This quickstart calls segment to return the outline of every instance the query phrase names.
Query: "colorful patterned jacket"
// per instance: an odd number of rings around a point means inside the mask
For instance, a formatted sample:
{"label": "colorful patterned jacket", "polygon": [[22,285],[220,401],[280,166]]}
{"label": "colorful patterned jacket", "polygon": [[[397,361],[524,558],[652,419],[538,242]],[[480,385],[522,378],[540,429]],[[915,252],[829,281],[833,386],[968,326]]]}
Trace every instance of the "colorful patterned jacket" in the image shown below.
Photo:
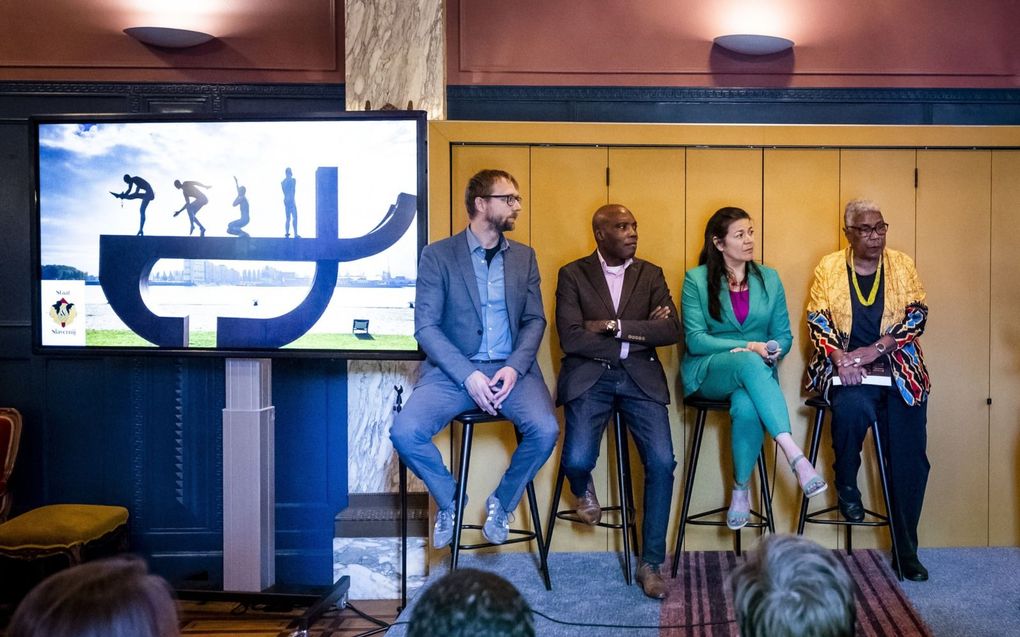
{"label": "colorful patterned jacket", "polygon": [[[926,400],[930,390],[930,381],[918,338],[924,331],[928,310],[924,303],[925,292],[912,259],[902,252],[886,249],[883,255],[883,283],[884,303],[881,325],[881,333],[891,335],[896,341],[896,349],[890,353],[894,381],[904,401],[911,406]],[[850,252],[849,248],[824,256],[816,268],[807,309],[807,319],[810,336],[815,345],[815,351],[808,365],[808,389],[827,394],[833,373],[830,355],[836,349],[847,350],[852,326],[851,287],[848,282],[847,267]]]}

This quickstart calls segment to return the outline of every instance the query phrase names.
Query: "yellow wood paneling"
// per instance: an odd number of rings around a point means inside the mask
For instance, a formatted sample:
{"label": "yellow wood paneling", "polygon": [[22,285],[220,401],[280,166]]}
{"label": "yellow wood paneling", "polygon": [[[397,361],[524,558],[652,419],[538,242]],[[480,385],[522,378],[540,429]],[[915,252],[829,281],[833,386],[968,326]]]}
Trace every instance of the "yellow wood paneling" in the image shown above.
{"label": "yellow wood paneling", "polygon": [[[758,149],[734,149],[692,148],[687,150],[685,264],[687,269],[695,267],[704,242],[704,232],[708,220],[715,211],[724,206],[736,206],[748,211],[757,233],[761,233],[762,175],[762,151]],[[713,509],[727,504],[733,481],[728,414],[711,413],[708,418],[699,456],[698,471],[691,502],[690,513]],[[689,526],[685,541],[687,550],[722,550],[732,547],[732,534],[726,528]],[[685,410],[685,440],[691,440],[695,413],[691,410]],[[685,448],[677,452],[682,458],[677,476],[679,483],[683,481],[689,449]],[[761,259],[760,235],[754,257]],[[680,514],[679,501],[672,512],[674,518]],[[678,298],[682,290],[677,289]]]}
{"label": "yellow wood paneling", "polygon": [[[890,229],[887,239],[887,246],[915,256],[915,199],[914,176],[916,153],[915,149],[903,150],[886,150],[869,149],[865,150],[842,150],[840,154],[840,199],[836,222],[839,229],[843,226],[843,211],[847,202],[855,198],[870,199],[878,204]],[[840,231],[840,249],[847,245],[845,236]]]}
{"label": "yellow wood paneling", "polygon": [[[814,410],[804,407],[803,401],[809,395],[802,390],[807,362],[814,349],[806,328],[806,306],[814,268],[822,256],[838,248],[838,230],[832,223],[833,213],[839,206],[839,154],[837,150],[793,149],[771,149],[764,152],[763,209],[759,241],[765,264],[776,269],[783,281],[794,340],[793,347],[779,366],[779,378],[785,394],[791,419],[791,432],[795,441],[808,452],[808,424],[813,421]],[[795,532],[802,493],[781,451],[776,461],[774,506],[777,532]],[[835,528],[809,524],[806,534],[829,545],[835,541]],[[821,474],[831,481],[831,453],[825,436],[817,465]],[[769,457],[773,457],[771,441],[767,439]],[[816,499],[811,505],[818,507],[820,503]]]}
{"label": "yellow wood paneling", "polygon": [[[626,205],[634,214],[639,226],[639,241],[638,256],[661,267],[675,303],[679,306],[679,295],[685,264],[685,148],[610,148],[609,153],[610,178],[609,201]],[[685,444],[682,414],[682,392],[677,383],[679,376],[679,349],[675,346],[657,349],[672,391],[669,413],[674,451],[678,464],[674,477],[673,506],[679,510],[679,494],[682,489],[682,475]],[[641,503],[643,496],[643,471],[636,449],[631,446],[631,465],[635,474],[635,500]],[[612,533],[610,537],[611,546],[617,550],[623,550],[620,533]],[[676,527],[674,518],[667,532],[667,545],[671,549]],[[643,519],[643,507],[637,507],[639,521]]]}
{"label": "yellow wood paneling", "polygon": [[[848,201],[857,198],[868,199],[877,203],[890,226],[887,242],[887,246],[914,256],[916,243],[916,192],[915,183],[916,149],[842,149],[840,153],[840,193],[839,204],[833,221],[838,228],[839,250],[848,246],[843,231],[843,212]],[[864,445],[862,456],[862,468],[858,477],[858,484],[862,491],[865,506],[871,510],[884,511],[880,482],[873,444],[869,436]],[[889,547],[888,531],[883,528],[856,528],[853,545],[863,547]],[[823,447],[831,454],[831,436],[823,437]],[[841,544],[845,536],[839,533],[838,539]],[[834,503],[834,494],[827,497]],[[828,476],[832,475],[830,462]]]}
{"label": "yellow wood paneling", "polygon": [[532,144],[651,145],[724,146],[781,146],[919,148],[924,147],[1020,147],[1020,126],[858,126],[836,125],[710,124],[704,125],[534,122],[448,121],[433,121],[429,123],[430,145],[434,141],[433,134],[437,133],[448,139],[463,142],[495,142]]}
{"label": "yellow wood paneling", "polygon": [[493,145],[473,146],[456,145],[451,148],[452,159],[451,182],[449,187],[451,192],[451,204],[449,212],[453,234],[467,226],[468,218],[464,194],[468,180],[479,171],[485,169],[499,169],[510,173],[517,180],[520,194],[523,198],[522,207],[514,230],[506,234],[508,238],[527,244],[531,244],[530,221],[531,198],[530,193],[530,150],[528,146]]}
{"label": "yellow wood paneling", "polygon": [[[549,327],[538,354],[538,358],[547,382],[555,395],[555,382],[560,366],[561,353],[555,327],[555,293],[558,271],[565,264],[592,252],[595,246],[591,228],[591,218],[594,211],[607,202],[606,172],[607,148],[534,147],[531,154],[533,203],[532,234],[542,277],[543,300]],[[597,529],[559,521],[554,535],[553,546],[557,551],[606,550],[608,534],[605,529]],[[540,473],[537,481],[543,515],[548,510],[553,481],[559,466],[560,443]],[[593,474],[593,480],[602,503],[609,500],[609,477],[605,438],[600,447],[600,460]],[[565,484],[560,508],[570,508],[573,501]],[[557,413],[562,425],[562,409]]]}
{"label": "yellow wood paneling", "polygon": [[917,267],[926,288],[930,312],[922,342],[933,385],[928,407],[928,454],[932,467],[919,536],[921,546],[979,546],[988,544],[988,443],[989,411],[985,401],[989,395],[990,219],[990,151],[918,151],[919,186],[917,196]]}
{"label": "yellow wood paneling", "polygon": [[1020,281],[1017,256],[1020,252],[1020,158],[1020,151],[994,151],[992,155],[991,238],[990,395],[993,401],[990,409],[989,504],[989,544],[999,546],[1015,546],[1020,544],[1020,423],[1020,329]]}
{"label": "yellow wood paneling", "polygon": [[[696,262],[707,217],[721,205],[739,205],[751,213],[759,233],[760,258],[779,269],[787,291],[798,359],[788,359],[781,368],[781,380],[792,414],[795,437],[806,446],[801,369],[808,345],[802,322],[810,270],[822,253],[840,246],[842,206],[857,196],[877,200],[890,224],[889,245],[915,255],[930,298],[931,316],[923,342],[935,385],[929,412],[929,453],[933,466],[920,539],[922,545],[1020,544],[1018,381],[1016,313],[1019,294],[1014,269],[1020,201],[1020,127],[923,127],[513,123],[501,122],[429,122],[430,231],[433,241],[460,229],[462,221],[451,221],[451,212],[462,209],[463,179],[493,156],[518,177],[527,200],[529,239],[538,252],[550,329],[538,357],[548,384],[553,388],[560,356],[552,324],[556,273],[561,265],[594,249],[589,215],[609,197],[633,208],[641,225],[640,255],[664,267],[674,296],[679,297],[683,270]],[[728,418],[711,420],[704,444],[693,511],[725,505],[729,488]],[[514,446],[509,427],[498,425],[499,433],[481,428],[476,439],[470,521],[476,521]],[[600,550],[613,546],[605,536],[559,522],[553,550]],[[732,548],[730,533],[696,526],[688,530],[688,549]],[[791,476],[780,464],[778,494],[779,529],[789,529]],[[536,481],[543,514],[547,513],[559,452],[558,447]],[[884,531],[857,530],[854,546],[888,545]],[[608,499],[606,444],[597,474],[603,500]],[[862,471],[861,482],[867,496],[881,509],[873,477]],[[831,479],[829,440],[826,435],[819,468]],[[682,479],[686,446],[677,444],[677,489]],[[672,546],[680,500],[675,499],[668,543]],[[820,529],[817,538],[832,547],[840,542]],[[914,165],[920,166],[920,189],[914,192]],[[975,147],[1015,147],[1004,151],[971,151]],[[959,147],[952,151],[915,150],[931,146]],[[674,156],[685,158],[676,181]],[[995,400],[990,413],[984,403],[989,390]],[[604,173],[607,162],[612,168],[608,193]],[[865,466],[874,469],[867,443]],[[832,167],[832,152],[839,152],[839,166]],[[666,360],[669,375],[676,360]],[[674,198],[684,203],[668,209]],[[516,514],[528,520],[523,506]]]}

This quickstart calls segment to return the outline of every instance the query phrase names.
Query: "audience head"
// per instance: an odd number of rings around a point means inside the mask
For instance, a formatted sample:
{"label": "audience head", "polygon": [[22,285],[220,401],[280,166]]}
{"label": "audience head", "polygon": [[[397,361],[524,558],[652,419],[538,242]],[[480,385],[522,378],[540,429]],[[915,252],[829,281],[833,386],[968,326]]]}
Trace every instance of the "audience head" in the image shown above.
{"label": "audience head", "polygon": [[530,607],[513,585],[503,578],[493,573],[472,569],[459,569],[442,577],[422,593],[413,610],[409,624],[408,637],[432,637],[438,635],[446,637],[531,637],[535,635],[534,620]]}
{"label": "audience head", "polygon": [[853,583],[846,569],[830,551],[803,537],[788,535],[768,535],[751,555],[734,571],[731,580],[737,624],[742,637],[851,637],[855,631],[856,611]]}
{"label": "audience head", "polygon": [[177,610],[169,585],[163,578],[148,573],[145,562],[135,557],[119,557],[90,562],[61,571],[49,577],[33,589],[18,606],[7,629],[6,637],[168,637],[177,637],[179,633]]}
{"label": "audience head", "polygon": [[493,190],[497,183],[504,180],[513,186],[514,191],[519,188],[517,180],[508,172],[496,169],[487,169],[478,172],[469,179],[465,194],[465,200],[466,208],[469,218],[474,218],[477,212],[476,198],[494,194]]}
{"label": "audience head", "polygon": [[592,222],[593,232],[599,252],[609,265],[613,266],[620,265],[635,256],[638,237],[636,220],[628,208],[619,204],[607,204],[597,209],[593,215]]}

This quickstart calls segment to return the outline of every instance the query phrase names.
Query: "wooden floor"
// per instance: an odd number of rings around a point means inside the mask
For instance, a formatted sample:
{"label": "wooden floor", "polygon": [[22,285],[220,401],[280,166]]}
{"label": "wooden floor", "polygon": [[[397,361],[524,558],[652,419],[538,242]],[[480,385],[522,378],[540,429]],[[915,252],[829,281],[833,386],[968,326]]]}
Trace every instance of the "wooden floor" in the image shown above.
{"label": "wooden floor", "polygon": [[[300,608],[284,612],[274,611],[256,607],[248,608],[233,602],[208,602],[182,601],[179,605],[183,637],[285,637],[295,631],[295,621],[304,611]],[[312,625],[308,634],[312,637],[354,637],[379,626],[361,617],[349,607],[342,610],[336,609],[330,611]],[[399,600],[363,600],[350,603],[364,613],[388,623],[395,622]]]}

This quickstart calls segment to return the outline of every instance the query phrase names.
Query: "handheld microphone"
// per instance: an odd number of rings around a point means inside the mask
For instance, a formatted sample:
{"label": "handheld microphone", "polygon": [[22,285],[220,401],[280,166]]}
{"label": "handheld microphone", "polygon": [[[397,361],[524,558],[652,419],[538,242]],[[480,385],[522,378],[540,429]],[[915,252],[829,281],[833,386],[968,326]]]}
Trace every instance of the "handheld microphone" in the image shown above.
{"label": "handheld microphone", "polygon": [[765,348],[767,352],[768,356],[768,365],[774,365],[778,356],[780,348],[779,343],[775,340],[769,339],[765,344]]}

